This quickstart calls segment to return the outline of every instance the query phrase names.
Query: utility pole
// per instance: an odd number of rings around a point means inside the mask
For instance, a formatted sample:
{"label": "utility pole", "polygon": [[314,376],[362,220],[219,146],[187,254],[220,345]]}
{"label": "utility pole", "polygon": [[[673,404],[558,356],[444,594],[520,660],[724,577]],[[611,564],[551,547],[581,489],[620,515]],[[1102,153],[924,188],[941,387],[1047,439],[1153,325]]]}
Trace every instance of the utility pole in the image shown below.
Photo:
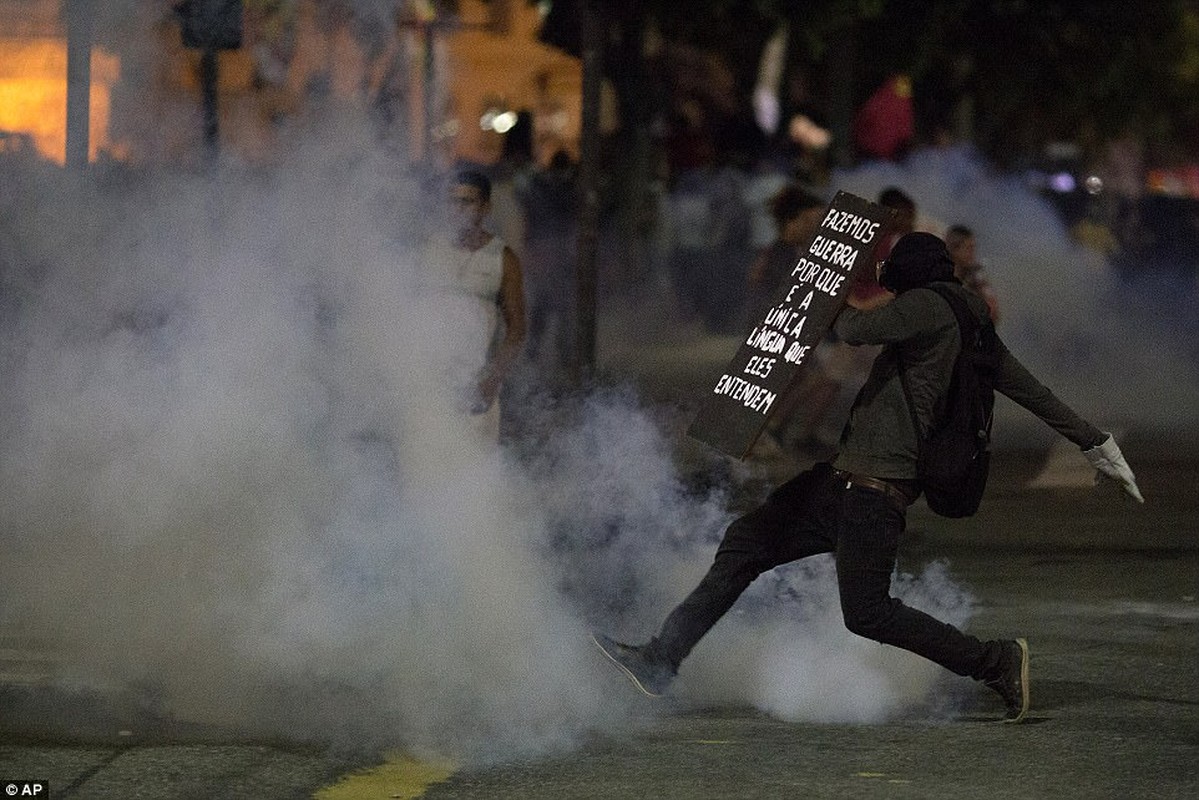
{"label": "utility pole", "polygon": [[64,6],[67,36],[67,86],[65,162],[67,167],[76,170],[86,168],[89,162],[90,142],[91,41],[92,35],[93,7],[91,0],[67,0]]}
{"label": "utility pole", "polygon": [[214,162],[219,154],[219,121],[218,94],[219,76],[217,50],[209,44],[201,50],[200,63],[200,79],[203,115],[203,137],[206,156]]}
{"label": "utility pole", "polygon": [[437,44],[436,28],[438,20],[434,18],[424,22],[420,29],[422,36],[422,141],[425,163],[433,170],[436,166],[435,144],[437,132],[439,106],[438,108],[436,48]]}

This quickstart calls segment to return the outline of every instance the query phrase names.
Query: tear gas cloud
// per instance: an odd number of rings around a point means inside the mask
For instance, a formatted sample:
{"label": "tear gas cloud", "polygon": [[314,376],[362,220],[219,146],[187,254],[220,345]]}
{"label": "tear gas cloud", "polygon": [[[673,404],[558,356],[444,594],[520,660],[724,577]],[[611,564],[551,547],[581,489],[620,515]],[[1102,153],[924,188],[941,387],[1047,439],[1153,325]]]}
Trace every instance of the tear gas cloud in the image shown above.
{"label": "tear gas cloud", "polygon": [[[468,759],[557,749],[630,713],[636,699],[590,648],[585,631],[596,625],[643,637],[702,570],[728,513],[720,490],[695,493],[680,480],[665,427],[631,390],[596,391],[568,415],[557,408],[536,452],[520,461],[472,440],[437,374],[458,343],[414,297],[415,257],[389,220],[420,205],[414,189],[388,170],[365,136],[356,139],[345,129],[302,146],[270,177],[225,171],[211,178],[150,172],[116,184],[17,161],[5,165],[4,339],[3,451],[3,623],[54,641],[63,685],[117,692],[133,687],[181,718],[343,741],[402,744]],[[740,665],[757,653],[787,660],[760,680],[778,695],[767,707],[797,718],[871,717],[897,702],[888,674],[842,636],[829,651],[784,649],[809,640],[792,619],[788,638],[756,633],[758,614],[740,615],[723,635],[761,638],[736,657]],[[787,694],[786,683],[814,688],[859,660],[875,677],[878,701],[850,711]],[[833,579],[826,569],[797,583],[790,597],[831,598]],[[729,668],[714,651],[694,669],[695,698],[711,701],[703,676]]]}
{"label": "tear gas cloud", "polygon": [[[185,719],[354,745],[396,745],[473,761],[556,750],[643,716],[636,697],[586,641],[591,627],[642,640],[703,573],[730,511],[722,486],[698,491],[679,476],[670,426],[630,389],[597,390],[581,401],[543,407],[536,447],[519,457],[472,440],[442,381],[440,365],[469,338],[442,326],[437,309],[415,300],[416,248],[427,203],[417,182],[376,145],[365,115],[346,114],[293,132],[280,162],[268,171],[228,165],[205,177],[174,170],[116,170],[81,176],[15,157],[0,162],[6,192],[0,200],[0,365],[0,521],[0,625],[54,642],[60,686],[110,693],[137,691],[152,707]],[[685,666],[679,687],[683,702],[747,702],[788,719],[871,721],[924,699],[938,672],[931,664],[854,638],[840,627],[831,563],[815,559],[762,577]],[[919,577],[899,576],[899,596],[953,623],[967,623],[971,600],[934,564]]]}
{"label": "tear gas cloud", "polygon": [[[537,453],[520,461],[471,441],[439,381],[437,365],[457,346],[431,309],[413,299],[414,255],[392,221],[420,203],[369,144],[345,128],[302,146],[273,175],[146,173],[124,180],[86,179],[36,164],[6,163],[4,319],[3,457],[3,622],[54,641],[64,685],[116,692],[135,687],[181,718],[319,738],[403,744],[469,759],[559,748],[628,714],[636,699],[589,647],[589,625],[644,637],[701,572],[727,515],[723,493],[688,491],[677,472],[664,424],[628,390],[597,392],[547,430]],[[815,669],[802,651],[772,673],[778,692],[801,675],[809,688],[858,659],[842,640],[834,649],[845,661]],[[722,659],[715,652],[693,670],[697,688]],[[821,572],[801,591],[831,594],[832,577]],[[804,700],[787,697],[770,705],[802,718]],[[839,708],[816,707],[808,718],[845,716]],[[727,635],[753,628],[733,619]]]}

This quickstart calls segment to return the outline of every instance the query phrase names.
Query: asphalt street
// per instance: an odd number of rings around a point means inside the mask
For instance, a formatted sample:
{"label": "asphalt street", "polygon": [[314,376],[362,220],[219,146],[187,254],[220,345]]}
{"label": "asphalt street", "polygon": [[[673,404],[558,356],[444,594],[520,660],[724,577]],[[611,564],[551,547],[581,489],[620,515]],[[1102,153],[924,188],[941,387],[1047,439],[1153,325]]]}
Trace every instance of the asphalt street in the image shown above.
{"label": "asphalt street", "polygon": [[[938,558],[978,602],[971,628],[1027,636],[1032,646],[1032,712],[1024,725],[1002,725],[997,699],[987,690],[946,673],[926,705],[874,724],[797,724],[745,707],[700,707],[670,699],[645,699],[626,730],[600,734],[570,752],[534,760],[472,768],[421,761],[395,747],[364,752],[333,749],[317,741],[258,740],[242,733],[149,714],[123,696],[78,692],[47,680],[53,660],[34,643],[0,630],[0,792],[13,792],[4,781],[41,780],[55,798],[261,798],[385,798],[561,800],[603,798],[1015,798],[1188,798],[1199,796],[1199,451],[1194,441],[1131,430],[1121,440],[1148,502],[1138,507],[1117,493],[1096,489],[1077,452],[1063,455],[1045,435],[1031,445],[999,447],[986,500],[977,516],[956,522],[937,518],[919,503],[911,509],[899,567],[910,572]],[[803,464],[797,458],[753,458],[736,473],[749,495]],[[679,458],[690,469],[710,458],[684,443]],[[676,384],[658,393],[688,391]]]}
{"label": "asphalt street", "polygon": [[[743,707],[698,708],[646,698],[643,715],[623,734],[607,734],[566,755],[481,769],[400,769],[393,753],[335,752],[309,742],[254,741],[231,731],[141,717],[113,698],[82,696],[64,712],[62,690],[10,680],[0,688],[0,779],[46,780],[55,798],[272,798],[321,797],[534,798],[620,798],[927,797],[1190,798],[1199,790],[1199,552],[1197,541],[1199,459],[1158,442],[1130,440],[1126,449],[1148,501],[1142,508],[1086,487],[1032,488],[1050,453],[1000,452],[985,507],[970,521],[947,523],[914,506],[901,563],[903,570],[940,558],[980,602],[973,626],[1025,634],[1032,644],[1032,715],[1025,725],[1001,725],[994,696],[948,674],[929,706],[878,724],[794,724]],[[21,643],[8,641],[10,674]]]}
{"label": "asphalt street", "polygon": [[943,557],[953,575],[980,598],[974,629],[1014,631],[1029,638],[1032,648],[1032,713],[1024,725],[999,724],[997,702],[988,690],[946,674],[929,706],[876,725],[793,724],[744,708],[672,708],[670,700],[646,700],[644,726],[555,760],[455,774],[425,792],[429,800],[456,798],[930,798],[934,797],[1183,798],[1199,793],[1199,550],[1196,546],[1198,463],[1159,458],[1129,442],[1149,502],[1142,508],[1087,487],[1028,488],[1041,474],[1047,454],[1012,452],[1000,456],[986,506],[974,519],[950,524],[918,506],[912,510],[901,570]]}

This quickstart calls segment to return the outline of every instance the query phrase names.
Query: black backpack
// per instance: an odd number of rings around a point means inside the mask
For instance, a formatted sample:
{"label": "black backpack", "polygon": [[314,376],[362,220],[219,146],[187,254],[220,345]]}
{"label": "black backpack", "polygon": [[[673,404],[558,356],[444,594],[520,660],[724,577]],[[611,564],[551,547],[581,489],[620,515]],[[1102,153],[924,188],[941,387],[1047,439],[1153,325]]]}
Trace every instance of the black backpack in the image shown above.
{"label": "black backpack", "polygon": [[918,440],[917,476],[929,508],[937,514],[952,518],[966,517],[975,513],[979,507],[988,477],[994,398],[993,386],[998,368],[998,350],[994,327],[989,319],[980,320],[949,285],[929,285],[925,287],[934,291],[948,302],[956,318],[961,337],[961,350],[955,362],[947,392],[938,405],[939,413],[927,435],[921,438],[913,404],[904,373],[902,358],[899,363],[900,376]]}

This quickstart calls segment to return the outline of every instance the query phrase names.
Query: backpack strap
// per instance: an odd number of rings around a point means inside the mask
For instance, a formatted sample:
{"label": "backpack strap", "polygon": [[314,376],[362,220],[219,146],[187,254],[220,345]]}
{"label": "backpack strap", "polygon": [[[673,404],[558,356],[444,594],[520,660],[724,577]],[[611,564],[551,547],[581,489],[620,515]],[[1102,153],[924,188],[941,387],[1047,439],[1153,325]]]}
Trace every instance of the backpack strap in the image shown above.
{"label": "backpack strap", "polygon": [[962,339],[962,351],[975,347],[979,330],[983,325],[971,310],[964,300],[951,288],[947,285],[928,284],[924,288],[932,290],[947,301],[956,318]]}
{"label": "backpack strap", "polygon": [[[968,350],[973,348],[980,324],[964,301],[948,286],[928,284],[922,287],[933,291],[947,302],[954,314],[960,336],[961,346],[957,359],[961,358]],[[897,349],[896,356],[900,380],[912,421],[919,455],[923,440],[913,400],[907,378],[904,361],[901,353]]]}

